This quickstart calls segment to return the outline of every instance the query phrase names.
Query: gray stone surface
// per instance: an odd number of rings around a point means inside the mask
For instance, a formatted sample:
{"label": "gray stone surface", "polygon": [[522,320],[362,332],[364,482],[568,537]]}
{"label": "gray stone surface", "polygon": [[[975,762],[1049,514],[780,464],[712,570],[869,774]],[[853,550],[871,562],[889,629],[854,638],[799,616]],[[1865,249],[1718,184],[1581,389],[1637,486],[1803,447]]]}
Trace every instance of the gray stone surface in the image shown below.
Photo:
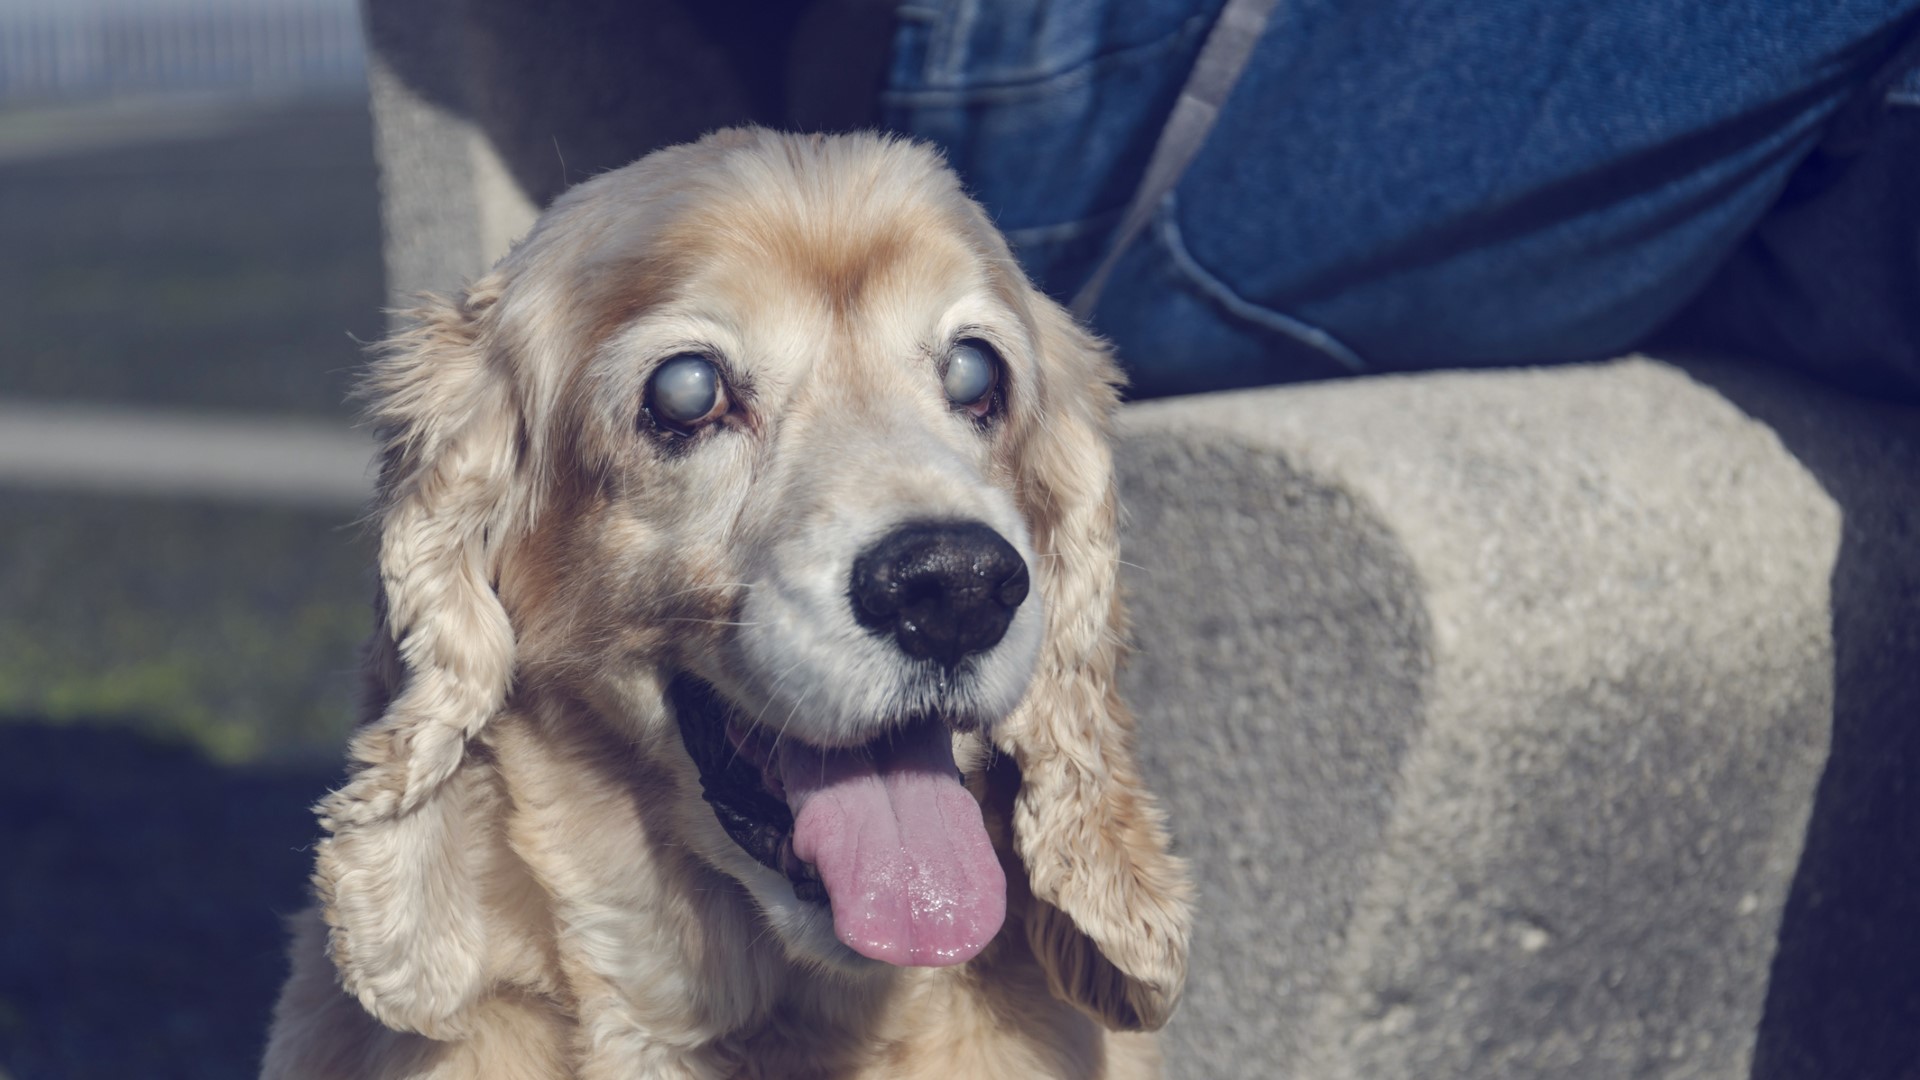
{"label": "gray stone surface", "polygon": [[473,122],[417,93],[394,72],[383,56],[376,54],[370,68],[370,85],[376,120],[376,145],[380,163],[382,215],[387,224],[384,253],[390,292],[397,307],[409,306],[412,297],[422,293],[453,293],[495,261],[531,226],[538,210],[507,177],[496,152]]}
{"label": "gray stone surface", "polygon": [[1755,1058],[1753,1080],[1817,1080],[1920,1076],[1920,568],[1920,410],[1870,404],[1732,366],[1700,370],[1702,380],[1772,429],[1842,510],[1842,530],[1830,586],[1834,697],[1829,754],[1781,926]]}
{"label": "gray stone surface", "polygon": [[[1895,1077],[1914,1065],[1913,978],[1866,943],[1909,946],[1915,871],[1885,865],[1911,849],[1915,805],[1905,789],[1833,794],[1827,746],[1847,722],[1904,733],[1917,713],[1913,608],[1920,554],[1911,508],[1919,486],[1912,413],[1866,406],[1777,377],[1707,369],[1740,391],[1727,396],[1671,367],[1634,359],[1606,366],[1397,378],[1173,400],[1131,407],[1121,450],[1129,583],[1141,647],[1126,686],[1143,717],[1146,756],[1203,886],[1191,995],[1170,1033],[1173,1077]],[[1753,412],[1786,408],[1860,475],[1845,499]],[[1854,844],[1813,882],[1808,815]],[[1854,504],[1878,506],[1867,564],[1851,566]],[[1853,767],[1890,778],[1911,751]],[[1854,890],[1849,911],[1819,910],[1832,887]],[[1849,608],[1864,638],[1849,648],[1836,637]],[[1828,992],[1795,990],[1816,975]]]}

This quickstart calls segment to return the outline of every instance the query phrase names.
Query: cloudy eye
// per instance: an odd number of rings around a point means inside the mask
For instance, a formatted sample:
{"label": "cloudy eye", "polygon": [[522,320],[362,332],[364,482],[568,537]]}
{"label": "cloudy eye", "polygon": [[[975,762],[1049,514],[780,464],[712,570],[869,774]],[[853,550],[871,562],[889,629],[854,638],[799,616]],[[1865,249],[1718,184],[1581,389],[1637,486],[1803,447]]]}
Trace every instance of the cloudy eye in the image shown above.
{"label": "cloudy eye", "polygon": [[709,357],[696,354],[683,354],[669,359],[657,369],[648,383],[645,407],[648,415],[658,427],[683,435],[726,414],[730,405],[718,367]]}
{"label": "cloudy eye", "polygon": [[950,402],[977,417],[985,417],[993,407],[995,390],[1000,379],[1000,361],[989,345],[975,338],[957,342],[948,354],[943,375],[944,390]]}

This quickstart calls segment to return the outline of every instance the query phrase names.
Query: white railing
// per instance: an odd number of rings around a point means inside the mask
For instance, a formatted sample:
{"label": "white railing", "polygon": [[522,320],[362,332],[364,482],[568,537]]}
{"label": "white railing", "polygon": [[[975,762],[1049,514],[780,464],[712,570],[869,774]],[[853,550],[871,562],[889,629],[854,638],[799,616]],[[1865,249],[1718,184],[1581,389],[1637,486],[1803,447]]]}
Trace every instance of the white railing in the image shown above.
{"label": "white railing", "polygon": [[0,0],[0,105],[167,91],[225,91],[278,94],[364,87],[365,55],[356,0]]}

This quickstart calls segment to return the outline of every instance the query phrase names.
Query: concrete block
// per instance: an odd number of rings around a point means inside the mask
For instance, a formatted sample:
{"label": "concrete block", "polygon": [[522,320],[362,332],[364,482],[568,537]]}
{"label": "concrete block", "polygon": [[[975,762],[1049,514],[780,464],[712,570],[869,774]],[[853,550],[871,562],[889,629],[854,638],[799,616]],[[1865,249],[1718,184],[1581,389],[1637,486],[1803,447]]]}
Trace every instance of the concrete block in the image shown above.
{"label": "concrete block", "polygon": [[507,175],[490,143],[467,121],[412,94],[378,59],[370,68],[370,83],[376,106],[383,220],[387,223],[383,251],[391,294],[401,306],[421,292],[453,293],[501,257],[533,223],[538,211]]}
{"label": "concrete block", "polygon": [[[1120,457],[1128,520],[1124,558],[1140,648],[1124,687],[1142,715],[1145,757],[1203,886],[1190,997],[1170,1033],[1169,1076],[1222,1078],[1894,1076],[1913,1061],[1896,1004],[1875,998],[1851,1034],[1880,1040],[1870,1072],[1819,1071],[1833,1051],[1808,1045],[1833,1024],[1781,1006],[1770,987],[1784,918],[1809,886],[1799,879],[1831,738],[1837,738],[1835,586],[1846,550],[1843,505],[1774,430],[1680,369],[1640,359],[1607,365],[1383,379],[1167,400],[1128,408]],[[1806,402],[1857,442],[1854,457],[1913,461],[1913,413],[1865,406],[1782,379],[1720,370],[1753,401]],[[1911,721],[1920,686],[1912,633],[1879,639],[1842,675],[1841,696],[1869,694],[1867,726]],[[1883,528],[1875,563],[1913,591],[1920,553],[1909,510],[1899,529]],[[1920,471],[1895,467],[1861,482],[1887,505],[1912,506]],[[1835,935],[1818,914],[1799,928],[1816,956]],[[1904,790],[1875,805],[1879,823],[1917,809]],[[1898,592],[1869,603],[1900,625]]]}

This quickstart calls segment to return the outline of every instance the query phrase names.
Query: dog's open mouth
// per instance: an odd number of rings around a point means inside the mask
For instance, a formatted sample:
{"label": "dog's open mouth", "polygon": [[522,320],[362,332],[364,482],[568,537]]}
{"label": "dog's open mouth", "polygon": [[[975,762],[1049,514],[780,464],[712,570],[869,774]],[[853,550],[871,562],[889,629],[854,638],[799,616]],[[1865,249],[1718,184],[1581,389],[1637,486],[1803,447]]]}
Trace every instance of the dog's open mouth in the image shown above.
{"label": "dog's open mouth", "polygon": [[775,739],[698,678],[676,676],[669,691],[685,745],[699,769],[704,795],[727,834],[754,859],[787,877],[800,900],[829,903],[839,941],[864,956],[898,965],[937,966],[961,963],[976,955],[1000,929],[1005,913],[1005,876],[986,834],[979,805],[961,784],[947,726],[931,718],[908,721],[863,747],[817,748],[788,735]]}

